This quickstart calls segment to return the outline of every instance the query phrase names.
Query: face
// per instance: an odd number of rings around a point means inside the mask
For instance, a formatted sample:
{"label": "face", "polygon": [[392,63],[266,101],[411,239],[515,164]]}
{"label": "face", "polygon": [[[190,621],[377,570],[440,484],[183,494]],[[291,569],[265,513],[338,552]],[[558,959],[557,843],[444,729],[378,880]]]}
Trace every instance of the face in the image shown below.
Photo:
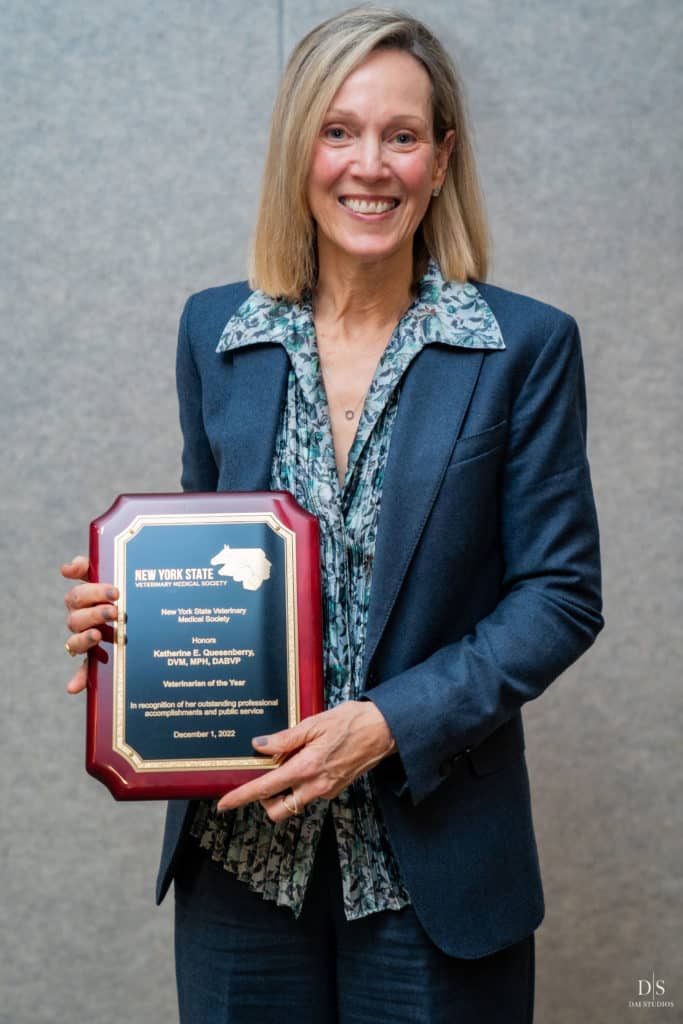
{"label": "face", "polygon": [[413,236],[428,209],[433,189],[443,181],[454,136],[450,131],[440,147],[435,144],[432,129],[431,83],[425,68],[408,53],[397,50],[376,51],[349,75],[331,102],[314,148],[308,183],[308,200],[316,225],[321,268],[327,258],[365,263],[400,257],[412,261]]}

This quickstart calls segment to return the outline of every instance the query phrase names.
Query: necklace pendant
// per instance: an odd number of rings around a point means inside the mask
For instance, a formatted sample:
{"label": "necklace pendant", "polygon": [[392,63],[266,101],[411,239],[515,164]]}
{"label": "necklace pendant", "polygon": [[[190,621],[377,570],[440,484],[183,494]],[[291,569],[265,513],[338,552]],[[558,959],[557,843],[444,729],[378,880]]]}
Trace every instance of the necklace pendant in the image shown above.
{"label": "necklace pendant", "polygon": [[345,418],[350,421],[354,418],[354,410],[350,409],[346,409],[348,410],[345,410]]}

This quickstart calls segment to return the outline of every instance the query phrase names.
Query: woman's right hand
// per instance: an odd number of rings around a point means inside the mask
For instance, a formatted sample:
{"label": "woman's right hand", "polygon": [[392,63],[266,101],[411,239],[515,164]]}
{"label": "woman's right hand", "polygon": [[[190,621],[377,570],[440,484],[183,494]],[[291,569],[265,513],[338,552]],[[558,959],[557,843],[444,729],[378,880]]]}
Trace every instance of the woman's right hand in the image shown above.
{"label": "woman's right hand", "polygon": [[[119,596],[118,589],[109,583],[88,583],[89,569],[89,560],[84,556],[76,556],[71,563],[63,564],[60,572],[66,579],[84,581],[67,592],[64,599],[67,610],[67,627],[71,633],[67,641],[67,651],[73,655],[84,654],[104,640],[110,643],[113,639],[113,631],[109,624],[118,618],[118,609],[115,603]],[[87,657],[67,685],[67,692],[77,693],[85,689],[87,682]]]}

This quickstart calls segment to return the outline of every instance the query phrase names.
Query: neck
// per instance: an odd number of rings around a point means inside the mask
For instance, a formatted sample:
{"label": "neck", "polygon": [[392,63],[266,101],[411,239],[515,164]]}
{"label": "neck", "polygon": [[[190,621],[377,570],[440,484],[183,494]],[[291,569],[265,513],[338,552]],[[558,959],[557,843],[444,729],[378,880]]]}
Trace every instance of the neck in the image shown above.
{"label": "neck", "polygon": [[374,262],[363,262],[342,258],[338,252],[328,254],[323,250],[319,252],[319,269],[318,282],[314,295],[314,312],[316,319],[334,325],[341,336],[358,337],[360,327],[364,334],[396,324],[412,300],[413,294],[412,288],[413,266],[411,251],[398,253],[389,258]]}

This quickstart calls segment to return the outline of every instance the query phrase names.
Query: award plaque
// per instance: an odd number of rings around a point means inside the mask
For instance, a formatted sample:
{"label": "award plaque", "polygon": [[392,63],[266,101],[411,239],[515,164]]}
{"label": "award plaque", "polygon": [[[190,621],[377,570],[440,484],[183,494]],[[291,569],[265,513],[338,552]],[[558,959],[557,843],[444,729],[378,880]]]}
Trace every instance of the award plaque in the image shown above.
{"label": "award plaque", "polygon": [[285,729],[322,710],[322,639],[318,521],[285,492],[121,495],[90,527],[90,580],[115,583],[120,592],[113,644],[89,654],[86,768],[120,800],[218,796],[278,765],[275,759],[255,754],[250,739]]}

